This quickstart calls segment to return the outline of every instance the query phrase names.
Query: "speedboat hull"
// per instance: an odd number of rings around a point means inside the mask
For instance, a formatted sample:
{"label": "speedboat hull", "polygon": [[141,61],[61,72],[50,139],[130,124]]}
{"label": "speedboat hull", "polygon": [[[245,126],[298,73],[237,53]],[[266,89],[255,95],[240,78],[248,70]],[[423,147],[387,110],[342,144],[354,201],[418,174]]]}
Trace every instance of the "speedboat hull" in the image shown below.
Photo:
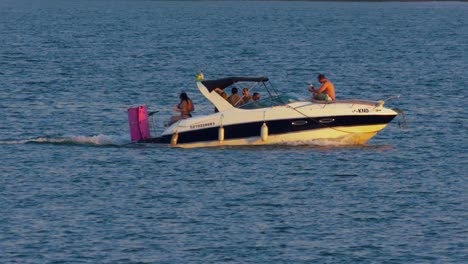
{"label": "speedboat hull", "polygon": [[[350,100],[329,102],[300,100],[290,97],[272,93],[265,84],[269,78],[230,77],[216,80],[198,81],[197,85],[200,91],[216,108],[220,112],[180,120],[170,126],[158,137],[150,137],[146,106],[129,109],[129,117],[132,141],[142,143],[153,143],[168,144],[175,147],[189,148],[200,147],[285,144],[315,144],[358,145],[364,144],[389,124],[399,114],[392,109],[384,107],[384,101],[374,101]],[[264,85],[271,97],[256,101],[252,101],[236,106],[231,105],[216,91],[237,85],[242,82],[255,82],[251,89]]]}
{"label": "speedboat hull", "polygon": [[[246,110],[237,109],[231,113],[220,113],[198,118],[191,118],[180,121],[166,130],[161,137],[145,139],[140,142],[170,144],[174,146],[186,148],[220,146],[264,145],[275,144],[323,144],[346,145],[359,145],[364,144],[389,124],[398,113],[390,109],[367,104],[363,105],[346,103],[321,104],[303,103],[297,103],[281,107],[266,108],[251,112],[245,112]],[[339,112],[349,112],[349,115],[335,115]],[[242,121],[238,120],[239,115],[243,117]],[[267,115],[271,118],[262,118]]]}
{"label": "speedboat hull", "polygon": [[179,134],[177,142],[172,142],[175,135],[156,138],[152,138],[141,141],[141,143],[154,143],[171,144],[172,146],[184,148],[210,147],[229,146],[264,145],[334,145],[338,146],[357,145],[361,145],[365,144],[381,130],[387,126],[386,124],[383,125],[376,125],[362,126],[346,127],[346,130],[340,130],[340,128],[326,128],[295,132],[276,134],[270,134],[267,140],[263,140],[260,134],[256,136],[240,138],[229,138],[221,141],[216,137],[211,140],[201,141],[195,141],[185,140],[189,135]]}

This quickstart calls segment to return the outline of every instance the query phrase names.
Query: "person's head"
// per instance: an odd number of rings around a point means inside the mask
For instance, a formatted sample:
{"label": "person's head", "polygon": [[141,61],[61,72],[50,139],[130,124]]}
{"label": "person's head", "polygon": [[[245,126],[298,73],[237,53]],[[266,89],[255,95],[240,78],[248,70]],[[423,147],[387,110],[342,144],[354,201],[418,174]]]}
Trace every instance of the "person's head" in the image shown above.
{"label": "person's head", "polygon": [[181,93],[179,99],[180,97],[181,101],[188,101],[189,99],[186,93],[184,92]]}
{"label": "person's head", "polygon": [[238,89],[235,87],[234,86],[231,90],[232,94],[237,94],[238,93]]}
{"label": "person's head", "polygon": [[254,101],[258,101],[260,98],[260,94],[256,92],[255,92],[252,97],[252,98]]}
{"label": "person's head", "polygon": [[249,89],[247,88],[243,88],[243,92],[244,96],[249,96]]}
{"label": "person's head", "polygon": [[320,83],[322,83],[326,81],[326,78],[324,74],[319,74],[317,78]]}

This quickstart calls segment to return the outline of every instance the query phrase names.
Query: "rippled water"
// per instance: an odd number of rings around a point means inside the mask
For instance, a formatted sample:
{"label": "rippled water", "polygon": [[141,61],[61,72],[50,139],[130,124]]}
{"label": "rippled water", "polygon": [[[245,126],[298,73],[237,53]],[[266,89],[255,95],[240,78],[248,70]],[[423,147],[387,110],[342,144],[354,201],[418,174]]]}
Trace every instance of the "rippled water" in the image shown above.
{"label": "rippled water", "polygon": [[[0,127],[0,263],[39,263],[223,263],[308,262],[357,263],[463,263],[467,257],[467,138],[467,129],[468,5],[464,3],[366,3],[89,1],[6,1],[0,2],[0,105],[3,113]],[[305,97],[308,84],[314,81],[317,73],[326,73],[335,84],[338,98],[384,99],[399,94],[403,97],[386,103],[405,112],[409,127],[402,129],[404,119],[399,117],[364,147],[337,147],[322,145],[181,149],[149,145],[129,145],[126,109],[131,105],[148,104],[152,110],[159,110],[158,125],[168,119],[180,91],[187,91],[196,104],[198,114],[209,113],[213,108],[197,93],[194,78],[201,68],[208,79],[236,75],[268,75],[277,89]]]}

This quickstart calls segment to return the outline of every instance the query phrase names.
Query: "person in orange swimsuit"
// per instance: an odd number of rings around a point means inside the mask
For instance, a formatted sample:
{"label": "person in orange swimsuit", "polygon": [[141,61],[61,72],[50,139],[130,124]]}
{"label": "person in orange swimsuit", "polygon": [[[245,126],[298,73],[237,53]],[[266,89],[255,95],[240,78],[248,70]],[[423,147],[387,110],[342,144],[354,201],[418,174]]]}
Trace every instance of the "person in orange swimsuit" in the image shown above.
{"label": "person in orange swimsuit", "polygon": [[318,78],[319,82],[323,85],[317,90],[315,90],[314,86],[311,84],[309,88],[309,91],[313,93],[313,99],[327,101],[325,102],[330,102],[335,100],[335,89],[333,83],[326,78],[324,74],[320,74],[319,73]]}

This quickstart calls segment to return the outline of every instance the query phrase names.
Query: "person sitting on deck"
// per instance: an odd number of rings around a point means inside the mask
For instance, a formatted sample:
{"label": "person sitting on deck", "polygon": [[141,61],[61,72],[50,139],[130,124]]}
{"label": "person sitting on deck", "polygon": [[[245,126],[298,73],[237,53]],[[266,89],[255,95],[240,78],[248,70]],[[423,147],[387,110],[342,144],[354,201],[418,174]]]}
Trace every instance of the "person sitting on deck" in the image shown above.
{"label": "person sitting on deck", "polygon": [[255,92],[252,97],[253,102],[254,101],[256,101],[260,100],[260,94],[256,92]]}
{"label": "person sitting on deck", "polygon": [[242,108],[247,109],[256,109],[261,108],[269,106],[268,105],[259,101],[260,99],[260,94],[256,92],[252,95],[250,102],[249,100],[249,103],[242,105]]}
{"label": "person sitting on deck", "polygon": [[172,116],[168,125],[170,125],[178,121],[178,120],[185,119],[191,117],[192,117],[191,112],[194,111],[194,106],[192,101],[185,92],[182,92],[179,97],[180,101],[178,105],[174,108],[174,111],[179,112],[180,112],[180,115],[176,116]]}
{"label": "person sitting on deck", "polygon": [[241,97],[238,94],[238,89],[235,87],[234,87],[231,89],[232,95],[228,97],[227,101],[232,105],[236,107],[242,105],[243,101]]}
{"label": "person sitting on deck", "polygon": [[328,80],[323,74],[319,74],[318,77],[319,82],[323,85],[317,90],[315,90],[314,86],[311,84],[309,88],[309,91],[313,93],[313,97],[312,99],[320,100],[328,102],[334,101],[335,99],[335,90],[334,86],[331,81]]}
{"label": "person sitting on deck", "polygon": [[214,91],[216,92],[222,97],[227,100],[228,96],[226,92],[225,92],[220,88],[215,88]]}
{"label": "person sitting on deck", "polygon": [[[228,99],[228,96],[226,92],[225,92],[220,88],[215,88],[214,91],[220,95],[220,96],[226,100]],[[219,111],[216,106],[214,109],[215,114],[216,112],[220,112]]]}
{"label": "person sitting on deck", "polygon": [[243,104],[246,104],[250,102],[252,98],[249,93],[249,89],[247,88],[243,88],[243,94],[242,101],[243,99]]}

